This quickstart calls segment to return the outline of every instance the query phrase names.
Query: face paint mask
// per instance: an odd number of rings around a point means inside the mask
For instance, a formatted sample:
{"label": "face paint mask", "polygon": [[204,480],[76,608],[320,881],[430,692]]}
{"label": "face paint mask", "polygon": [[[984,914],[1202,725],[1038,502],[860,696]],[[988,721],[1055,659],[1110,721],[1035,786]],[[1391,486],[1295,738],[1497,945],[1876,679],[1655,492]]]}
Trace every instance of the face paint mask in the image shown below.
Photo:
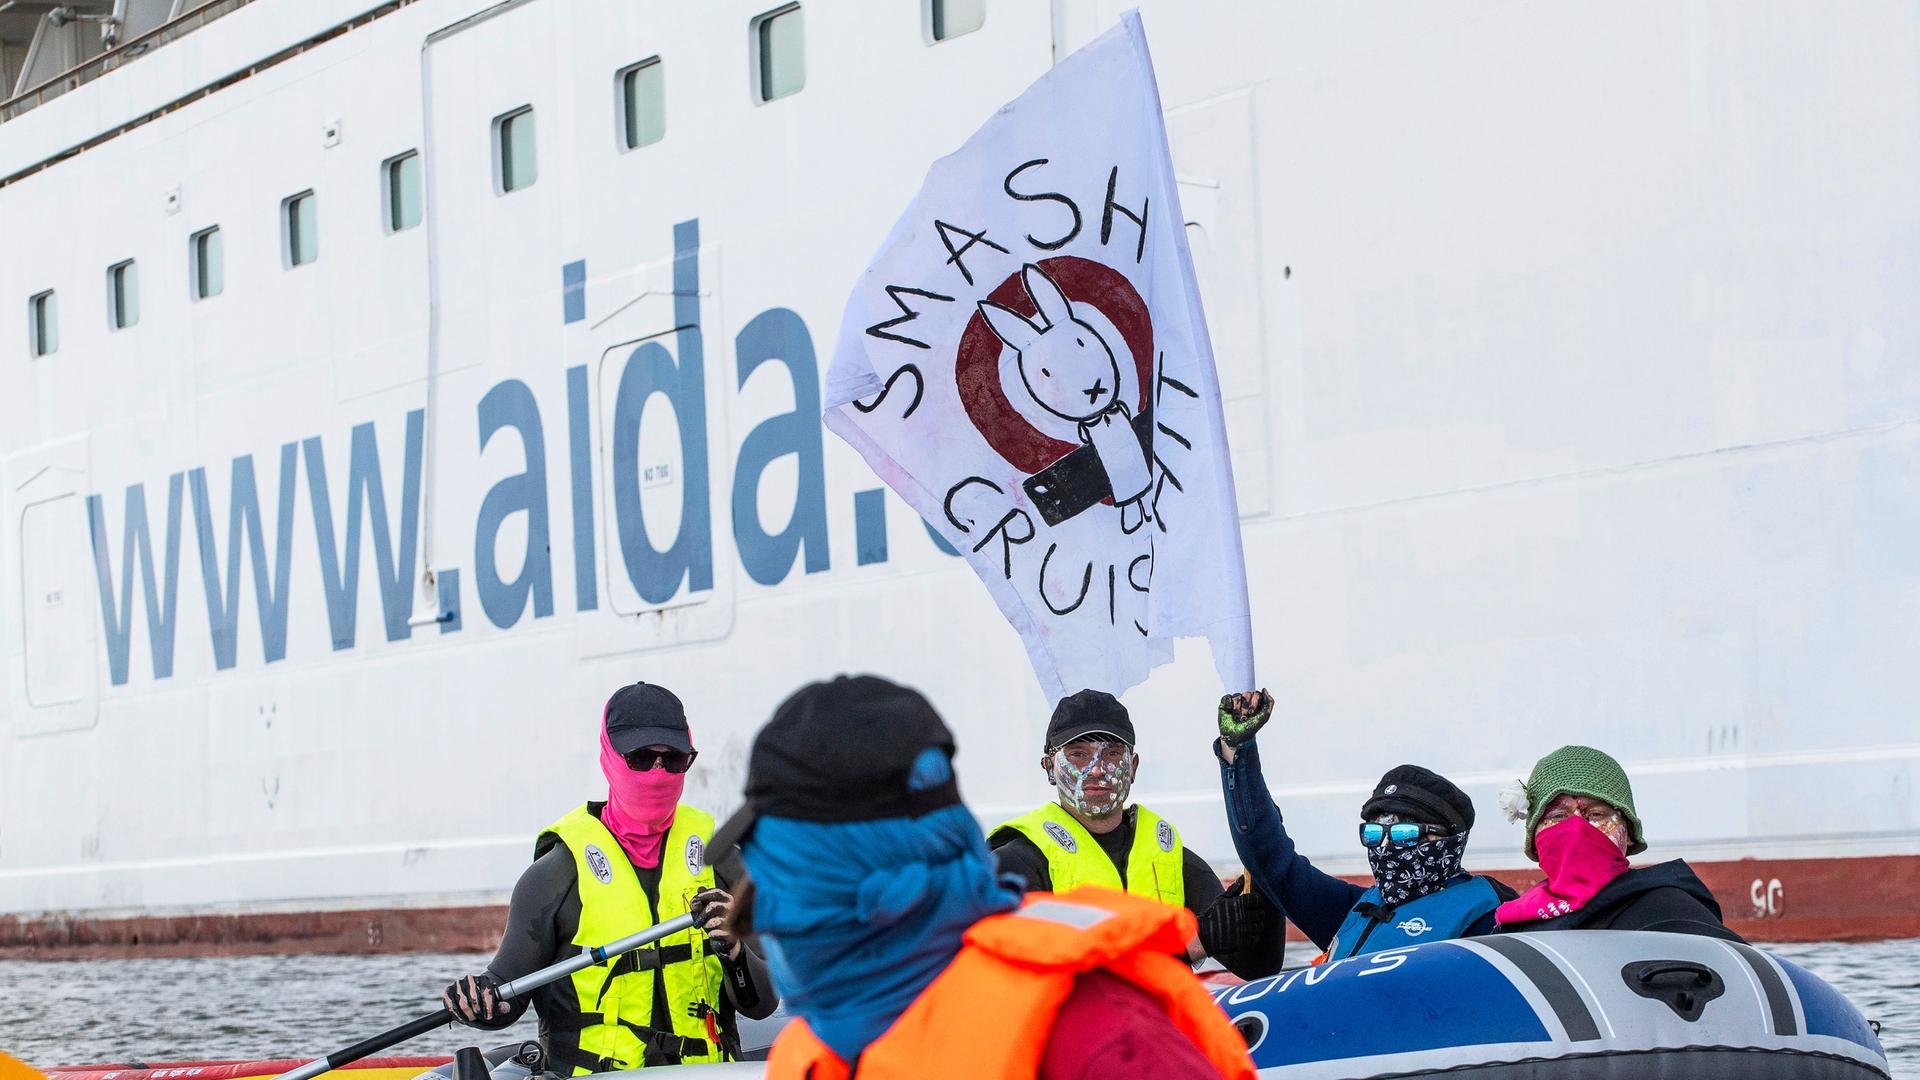
{"label": "face paint mask", "polygon": [[[1124,743],[1101,741],[1083,743],[1092,749],[1084,766],[1070,761],[1065,747],[1054,752],[1054,775],[1062,804],[1077,813],[1091,817],[1103,817],[1119,811],[1126,804],[1134,772],[1135,754]],[[1090,785],[1105,786],[1107,790],[1089,794],[1085,789]]]}
{"label": "face paint mask", "polygon": [[1440,890],[1460,871],[1468,834],[1432,838],[1409,848],[1386,843],[1366,850],[1383,905],[1395,906]]}

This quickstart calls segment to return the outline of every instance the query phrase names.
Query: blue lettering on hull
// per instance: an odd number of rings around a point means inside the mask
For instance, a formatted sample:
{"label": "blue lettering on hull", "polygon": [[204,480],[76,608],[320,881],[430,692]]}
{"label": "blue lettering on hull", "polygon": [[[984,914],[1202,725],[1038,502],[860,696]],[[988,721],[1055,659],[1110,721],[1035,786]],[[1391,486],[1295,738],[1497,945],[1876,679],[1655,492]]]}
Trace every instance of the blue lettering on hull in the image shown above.
{"label": "blue lettering on hull", "polygon": [[[699,318],[698,222],[690,220],[675,226],[674,305],[678,359],[657,341],[644,342],[630,353],[617,386],[611,446],[613,505],[624,570],[638,595],[648,603],[662,604],[679,592],[682,580],[693,593],[712,589],[712,550],[703,350]],[[665,551],[654,548],[645,531],[641,501],[638,451],[642,411],[649,396],[663,394],[674,412],[680,435],[682,508],[678,534]]]}
{"label": "blue lettering on hull", "polygon": [[[222,578],[204,467],[189,472],[214,657],[218,670],[232,669],[237,662],[241,562],[244,553],[251,552],[258,615],[265,661],[269,663],[285,657],[293,517],[298,446],[287,442],[281,450],[274,556],[270,563],[267,558],[251,454],[234,459],[231,468],[227,540],[228,557],[223,594],[217,582]],[[242,532],[247,534],[251,547],[241,549]]]}
{"label": "blue lettering on hull", "polygon": [[[795,406],[792,411],[764,420],[745,437],[736,466],[731,505],[736,546],[744,568],[758,584],[777,585],[789,575],[796,557],[803,549],[806,573],[825,571],[829,566],[819,381],[811,338],[800,315],[786,308],[774,308],[756,315],[736,337],[737,388],[744,388],[751,374],[765,362],[783,363],[791,380]],[[759,483],[769,463],[786,454],[796,455],[798,478],[790,523],[778,534],[768,534],[760,520],[758,505]]]}
{"label": "blue lettering on hull", "polygon": [[382,475],[377,437],[372,422],[357,424],[352,434],[347,495],[344,554],[335,541],[334,518],[321,440],[316,436],[303,443],[322,580],[335,650],[352,649],[356,634],[362,517],[369,518],[377,561],[387,640],[394,641],[410,637],[411,577],[417,550],[421,488],[424,410],[410,410],[406,419],[402,488],[398,510],[399,538],[395,545]]}
{"label": "blue lettering on hull", "polygon": [[[156,681],[172,674],[174,630],[176,621],[182,474],[174,473],[169,480],[163,566],[155,568],[143,484],[130,485],[125,494],[120,586],[116,608],[107,530],[101,496],[95,494],[88,497],[89,522],[112,681],[117,686],[129,680],[134,568],[137,559],[142,578],[153,674]],[[156,579],[164,583],[163,589],[156,589]]]}
{"label": "blue lettering on hull", "polygon": [[[87,506],[111,682],[129,682],[136,605],[143,613],[154,679],[172,677],[177,621],[182,527],[192,517],[216,670],[237,667],[244,566],[251,569],[253,603],[266,663],[286,657],[297,489],[303,470],[332,648],[345,651],[356,645],[363,533],[370,537],[386,641],[409,639],[422,511],[424,410],[407,412],[399,447],[383,447],[373,422],[358,423],[350,432],[343,507],[337,508],[320,435],[282,445],[271,508],[262,508],[253,454],[230,462],[224,533],[204,466],[169,476],[164,521],[151,519],[144,484],[126,488],[116,544],[101,494],[89,495]],[[644,341],[625,356],[612,401],[608,481],[617,551],[609,551],[609,572],[624,572],[643,601],[655,604],[713,588],[713,548],[703,332],[700,325],[699,222],[691,219],[674,226],[674,345]],[[743,569],[757,584],[777,586],[799,568],[808,575],[830,569],[818,361],[808,327],[798,312],[776,306],[749,319],[734,339],[735,388],[770,364],[790,380],[794,407],[757,423],[743,438],[730,492],[734,543]],[[473,564],[467,576],[488,622],[503,629],[555,611],[545,429],[536,395],[526,382],[510,378],[488,389],[476,406],[477,448],[482,454],[498,440],[518,439],[522,470],[496,480],[482,498],[474,527]],[[592,462],[594,420],[588,364],[565,369],[566,455],[576,611],[599,608]],[[672,408],[679,433],[681,512],[677,534],[657,549],[644,528],[638,451],[643,410],[656,393]],[[876,487],[854,494],[857,563],[864,566],[887,562],[886,491]],[[758,512],[769,465],[790,454],[797,464],[791,514],[783,528],[770,532]],[[435,566],[440,634],[461,630],[461,570]],[[577,260],[562,267],[562,322],[586,320],[586,264]],[[522,514],[527,545],[517,570],[500,568],[495,554],[501,530]],[[935,546],[954,554],[929,527]]]}
{"label": "blue lettering on hull", "polygon": [[[493,624],[504,629],[518,623],[530,596],[536,618],[553,614],[545,458],[542,424],[532,390],[521,380],[511,379],[494,386],[481,400],[478,408],[479,448],[483,453],[490,439],[506,427],[517,431],[524,453],[525,471],[498,481],[482,500],[476,527],[473,574],[481,606]],[[519,512],[527,515],[525,555],[519,574],[510,581],[501,579],[496,568],[495,546],[500,528],[508,517]]]}

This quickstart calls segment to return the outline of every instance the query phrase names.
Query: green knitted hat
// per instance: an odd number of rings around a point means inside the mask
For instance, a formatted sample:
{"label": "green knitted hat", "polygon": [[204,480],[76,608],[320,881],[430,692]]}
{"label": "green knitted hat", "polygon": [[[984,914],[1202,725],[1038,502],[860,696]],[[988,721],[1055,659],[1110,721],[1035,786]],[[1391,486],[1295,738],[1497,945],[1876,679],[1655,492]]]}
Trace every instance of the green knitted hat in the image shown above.
{"label": "green knitted hat", "polygon": [[1547,806],[1564,793],[1604,800],[1621,811],[1631,827],[1631,842],[1625,854],[1634,855],[1646,849],[1643,827],[1635,809],[1630,782],[1623,769],[1613,757],[1599,750],[1585,746],[1568,745],[1547,754],[1536,763],[1525,786],[1529,806],[1527,811],[1525,853],[1530,860],[1539,861],[1533,840],[1540,820]]}

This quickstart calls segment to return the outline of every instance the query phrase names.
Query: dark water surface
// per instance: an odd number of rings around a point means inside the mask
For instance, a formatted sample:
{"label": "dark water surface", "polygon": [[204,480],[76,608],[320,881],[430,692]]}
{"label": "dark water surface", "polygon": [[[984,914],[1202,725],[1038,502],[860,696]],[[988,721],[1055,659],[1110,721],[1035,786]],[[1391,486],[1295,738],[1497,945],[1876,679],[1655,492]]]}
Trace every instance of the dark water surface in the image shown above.
{"label": "dark water surface", "polygon": [[[315,955],[31,962],[0,960],[0,1048],[33,1065],[318,1057],[438,1008],[440,991],[455,977],[482,970],[491,954],[413,954],[378,956]],[[490,1046],[538,1035],[532,1012],[504,1033],[450,1027],[422,1036],[388,1052],[403,1055],[450,1054],[461,1045]]]}
{"label": "dark water surface", "polygon": [[1814,943],[1762,945],[1768,951],[1816,974],[1844,993],[1867,1018],[1881,1024],[1880,1039],[1889,1056],[1894,1077],[1920,1077],[1920,938],[1861,944],[1830,944]]}
{"label": "dark water surface", "polygon": [[[36,1065],[318,1056],[437,1008],[439,991],[455,976],[480,969],[489,957],[481,954],[409,954],[377,957],[315,956],[32,962],[0,960],[0,1048]],[[1864,944],[1804,944],[1769,946],[1770,950],[1833,983],[1883,1028],[1881,1038],[1894,1062],[1894,1075],[1920,1077],[1920,939]],[[451,1027],[404,1044],[398,1054],[449,1054],[461,1044],[489,1046],[537,1035],[531,1014],[514,1028],[496,1034]],[[1290,965],[1310,959],[1311,950],[1290,950]]]}

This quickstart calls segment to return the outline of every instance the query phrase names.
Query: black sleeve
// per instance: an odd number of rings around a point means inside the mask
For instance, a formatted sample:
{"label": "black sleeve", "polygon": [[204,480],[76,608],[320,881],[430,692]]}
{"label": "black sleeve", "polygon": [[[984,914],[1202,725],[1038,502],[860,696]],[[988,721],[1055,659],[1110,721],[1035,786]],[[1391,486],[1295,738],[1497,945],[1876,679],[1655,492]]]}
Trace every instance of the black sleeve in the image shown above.
{"label": "black sleeve", "polygon": [[1515,889],[1496,877],[1482,873],[1477,873],[1473,876],[1483,879],[1490,885],[1501,902],[1511,901],[1518,898],[1519,894]]}
{"label": "black sleeve", "polygon": [[[725,976],[724,987],[728,1006],[751,1019],[763,1019],[772,1014],[778,1006],[778,999],[764,960],[744,942],[738,960],[720,958]],[[730,853],[731,858],[724,859],[715,866],[716,885],[731,895],[741,866],[736,854]]]}
{"label": "black sleeve", "polygon": [[[541,969],[555,961],[563,941],[570,943],[574,931],[570,928],[562,939],[558,934],[561,910],[576,891],[576,871],[571,853],[562,845],[556,844],[524,871],[513,889],[505,930],[488,972],[503,983]],[[518,1020],[525,1011],[531,998],[523,996],[512,1003],[504,1020],[491,1026],[502,1029]]]}
{"label": "black sleeve", "polygon": [[997,834],[990,842],[999,841],[992,849],[996,862],[996,872],[1000,874],[1012,874],[1024,880],[1027,892],[1049,892],[1053,889],[1046,857],[1030,840],[1016,831],[1006,830]]}
{"label": "black sleeve", "polygon": [[1197,914],[1204,911],[1220,898],[1224,891],[1221,881],[1208,862],[1188,848],[1183,850],[1183,888],[1186,907]]}
{"label": "black sleeve", "polygon": [[1725,926],[1719,917],[1697,898],[1685,890],[1677,887],[1668,886],[1653,889],[1636,897],[1616,914],[1607,928],[1619,930],[1644,930],[1699,935],[1739,942],[1745,941],[1742,937]]}
{"label": "black sleeve", "polygon": [[[1463,930],[1462,937],[1488,936],[1498,932],[1495,910],[1489,910],[1477,918]],[[1473,876],[1487,882],[1492,888],[1498,900],[1503,903],[1516,899],[1519,893],[1501,880],[1490,875],[1476,872]]]}

